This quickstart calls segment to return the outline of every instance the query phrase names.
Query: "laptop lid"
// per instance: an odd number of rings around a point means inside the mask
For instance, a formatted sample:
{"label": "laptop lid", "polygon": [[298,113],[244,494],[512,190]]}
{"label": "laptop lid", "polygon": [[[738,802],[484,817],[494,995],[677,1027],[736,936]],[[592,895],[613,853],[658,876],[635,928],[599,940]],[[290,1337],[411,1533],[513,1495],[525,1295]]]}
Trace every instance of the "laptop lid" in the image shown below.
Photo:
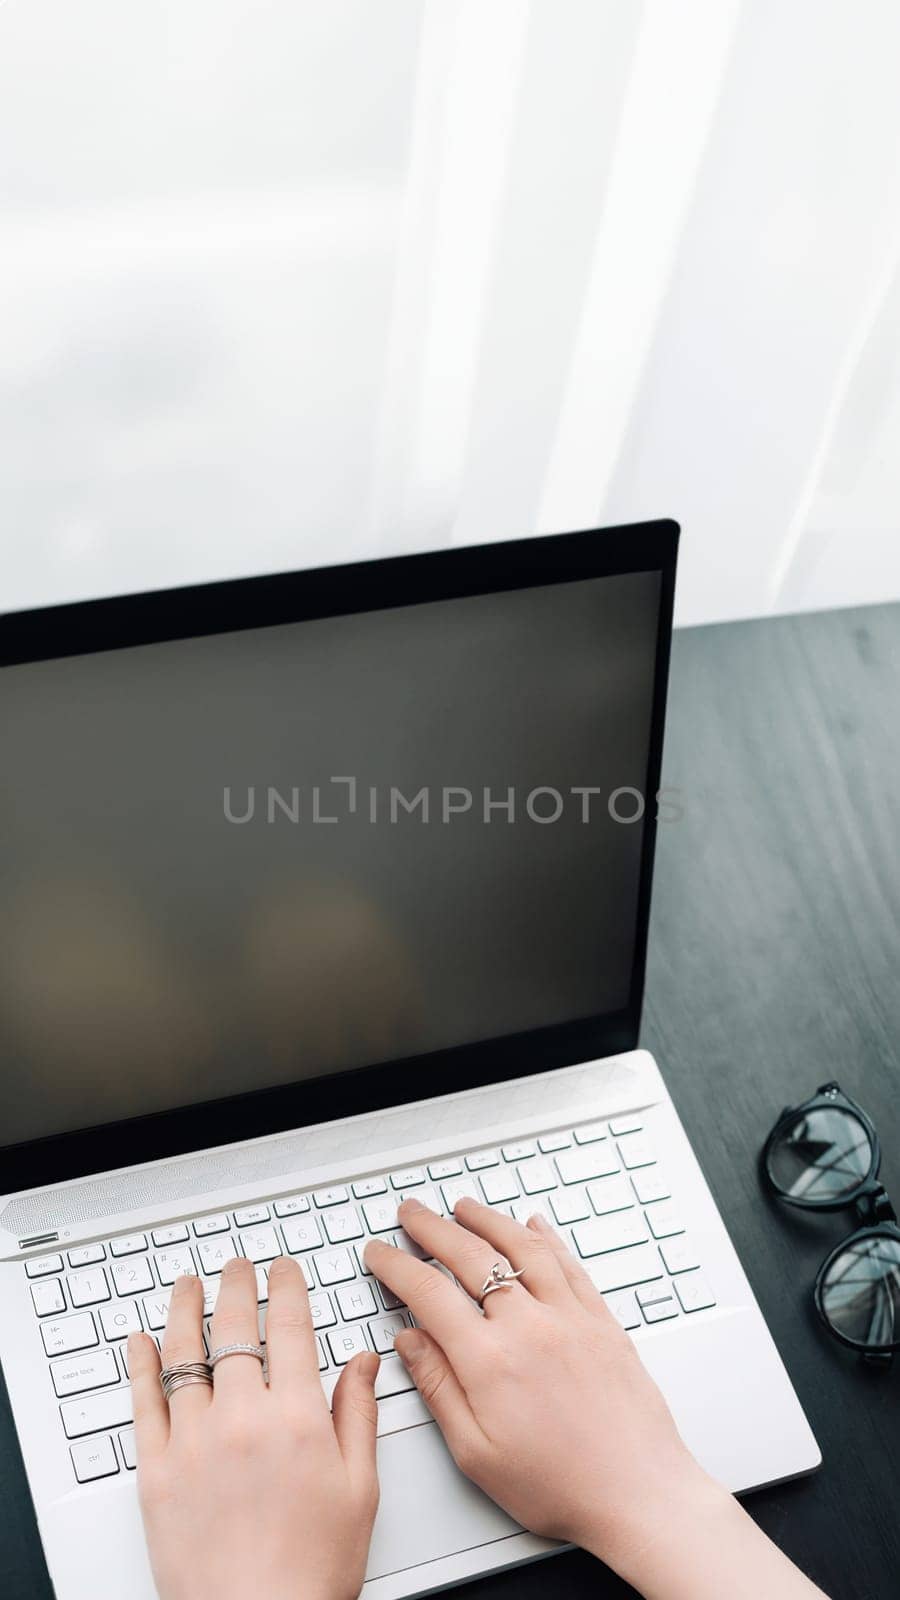
{"label": "laptop lid", "polygon": [[0,804],[0,1186],[7,1192],[594,1058],[636,1046],[643,987],[678,527],[657,522],[13,613],[0,618],[0,698],[4,775]]}

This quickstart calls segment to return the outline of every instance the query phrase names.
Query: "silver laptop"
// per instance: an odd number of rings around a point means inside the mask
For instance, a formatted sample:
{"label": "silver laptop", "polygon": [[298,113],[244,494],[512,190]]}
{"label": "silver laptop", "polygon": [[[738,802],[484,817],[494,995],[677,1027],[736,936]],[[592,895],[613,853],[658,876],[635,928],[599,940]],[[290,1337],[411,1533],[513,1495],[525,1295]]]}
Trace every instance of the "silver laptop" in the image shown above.
{"label": "silver laptop", "polygon": [[161,1336],[175,1276],[198,1271],[211,1314],[223,1262],[239,1253],[256,1263],[261,1337],[265,1336],[268,1264],[287,1251],[304,1266],[326,1396],[356,1349],[378,1350],[380,1503],[365,1589],[369,1600],[396,1600],[551,1553],[460,1477],[391,1344],[409,1314],[363,1267],[367,1237],[403,1242],[395,1209],[407,1192],[446,1212],[466,1193],[523,1219],[540,1208],[572,1244],[662,1387],[686,1441],[708,1470],[737,1492],[810,1471],[821,1457],[654,1061],[638,1047],[678,528],[654,523],[19,613],[0,619],[4,783],[0,792],[0,1113],[0,1355],[57,1600],[150,1600],[154,1593],[139,1519],[125,1339],[133,1328]]}

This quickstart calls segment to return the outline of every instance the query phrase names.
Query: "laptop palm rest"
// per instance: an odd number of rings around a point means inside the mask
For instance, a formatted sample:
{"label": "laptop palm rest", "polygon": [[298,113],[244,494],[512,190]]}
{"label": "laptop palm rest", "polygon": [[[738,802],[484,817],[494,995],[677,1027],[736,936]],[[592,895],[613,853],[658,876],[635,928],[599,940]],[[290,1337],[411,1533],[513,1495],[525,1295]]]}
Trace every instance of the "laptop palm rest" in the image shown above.
{"label": "laptop palm rest", "polygon": [[378,1441],[378,1469],[382,1492],[367,1569],[367,1579],[379,1578],[519,1533],[521,1528],[456,1469],[435,1423],[428,1423],[381,1437]]}

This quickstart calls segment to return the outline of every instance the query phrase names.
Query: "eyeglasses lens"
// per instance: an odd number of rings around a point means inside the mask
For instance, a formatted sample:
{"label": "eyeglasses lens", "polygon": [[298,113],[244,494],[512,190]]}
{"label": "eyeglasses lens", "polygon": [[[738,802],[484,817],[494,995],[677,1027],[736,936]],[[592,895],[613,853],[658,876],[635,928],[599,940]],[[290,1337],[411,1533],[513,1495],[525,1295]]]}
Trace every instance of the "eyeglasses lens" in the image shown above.
{"label": "eyeglasses lens", "polygon": [[829,1266],[820,1288],[820,1301],[823,1313],[836,1332],[859,1346],[873,1348],[890,1346],[900,1339],[900,1240],[889,1235],[879,1234],[852,1240],[838,1252]]}
{"label": "eyeglasses lens", "polygon": [[856,1189],[869,1173],[872,1162],[871,1144],[863,1124],[849,1111],[837,1106],[822,1106],[808,1111],[788,1126],[770,1148],[767,1161],[769,1176],[776,1187],[784,1194],[809,1201],[831,1202]]}

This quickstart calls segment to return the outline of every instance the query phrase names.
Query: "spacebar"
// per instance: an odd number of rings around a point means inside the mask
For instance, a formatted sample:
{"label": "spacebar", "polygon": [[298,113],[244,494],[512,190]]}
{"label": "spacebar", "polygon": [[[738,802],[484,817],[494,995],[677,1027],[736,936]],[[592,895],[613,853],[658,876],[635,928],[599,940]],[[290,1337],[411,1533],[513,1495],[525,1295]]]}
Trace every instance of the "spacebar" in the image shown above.
{"label": "spacebar", "polygon": [[[389,1355],[382,1360],[375,1387],[378,1409],[377,1435],[381,1436],[433,1420],[431,1413],[416,1391],[412,1381],[398,1357]],[[320,1377],[327,1401],[330,1406],[339,1374],[329,1373]]]}

